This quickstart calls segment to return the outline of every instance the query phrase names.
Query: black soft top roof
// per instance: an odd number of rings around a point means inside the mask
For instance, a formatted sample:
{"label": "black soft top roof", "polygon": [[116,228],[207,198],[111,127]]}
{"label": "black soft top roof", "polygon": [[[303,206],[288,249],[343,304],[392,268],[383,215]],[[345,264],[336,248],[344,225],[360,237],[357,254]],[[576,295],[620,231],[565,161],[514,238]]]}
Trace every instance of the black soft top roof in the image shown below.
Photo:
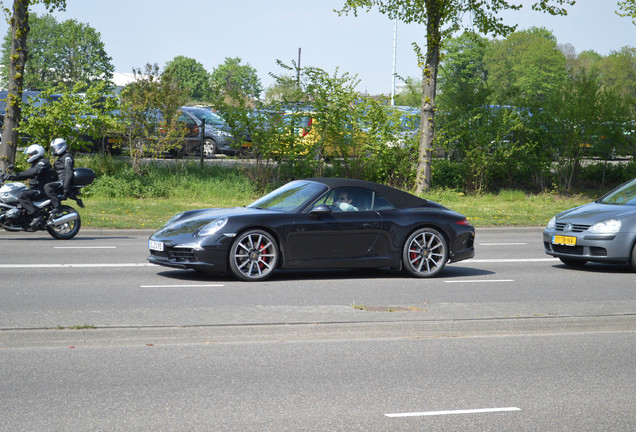
{"label": "black soft top roof", "polygon": [[424,199],[392,187],[372,182],[360,180],[340,178],[309,178],[304,181],[311,181],[324,184],[331,190],[336,188],[349,187],[367,188],[376,192],[392,203],[395,207],[400,209],[425,206],[429,206],[433,203]]}

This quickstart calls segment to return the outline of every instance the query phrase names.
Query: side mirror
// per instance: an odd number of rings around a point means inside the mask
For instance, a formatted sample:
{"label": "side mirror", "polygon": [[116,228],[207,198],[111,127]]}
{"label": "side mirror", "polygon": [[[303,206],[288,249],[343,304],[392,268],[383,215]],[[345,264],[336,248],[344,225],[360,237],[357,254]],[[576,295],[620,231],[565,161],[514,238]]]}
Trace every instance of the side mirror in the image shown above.
{"label": "side mirror", "polygon": [[332,213],[332,211],[331,207],[325,204],[321,204],[317,206],[316,206],[311,210],[310,214],[315,215],[328,214]]}

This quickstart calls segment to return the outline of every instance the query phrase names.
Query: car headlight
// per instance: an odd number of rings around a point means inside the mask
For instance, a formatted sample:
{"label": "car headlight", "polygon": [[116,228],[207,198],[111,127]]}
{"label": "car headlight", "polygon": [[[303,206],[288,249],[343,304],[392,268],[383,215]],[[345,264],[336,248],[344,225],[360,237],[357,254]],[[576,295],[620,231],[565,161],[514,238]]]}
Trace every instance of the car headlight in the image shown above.
{"label": "car headlight", "polygon": [[602,234],[615,234],[620,230],[621,226],[621,221],[614,219],[609,219],[596,223],[587,230],[591,233]]}
{"label": "car headlight", "polygon": [[556,217],[552,217],[548,223],[547,225],[547,229],[553,229],[555,227],[556,223]]}
{"label": "car headlight", "polygon": [[227,224],[228,218],[220,218],[212,221],[207,224],[199,231],[198,236],[204,236],[213,234],[217,232]]}

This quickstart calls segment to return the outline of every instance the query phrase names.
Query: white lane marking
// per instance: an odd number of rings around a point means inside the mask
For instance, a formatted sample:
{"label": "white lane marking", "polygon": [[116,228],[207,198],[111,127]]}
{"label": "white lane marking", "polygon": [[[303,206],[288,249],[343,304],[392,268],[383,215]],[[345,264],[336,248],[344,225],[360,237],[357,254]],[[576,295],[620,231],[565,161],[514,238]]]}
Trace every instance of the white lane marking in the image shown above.
{"label": "white lane marking", "polygon": [[527,243],[519,242],[514,243],[510,242],[512,243],[479,243],[480,246],[503,246],[522,245],[527,245]]}
{"label": "white lane marking", "polygon": [[96,264],[0,264],[0,268],[90,268],[94,267],[101,268],[132,267],[138,267],[155,266],[154,264],[148,263],[124,263],[118,264],[98,263]]}
{"label": "white lane marking", "polygon": [[180,285],[174,284],[176,285],[142,285],[139,287],[144,288],[172,288],[193,287],[224,287],[224,285],[222,284],[184,284]]}
{"label": "white lane marking", "polygon": [[471,262],[478,263],[507,263],[530,262],[552,262],[558,260],[558,258],[529,258],[527,259],[470,259],[463,262],[467,263]]}
{"label": "white lane marking", "polygon": [[515,281],[510,279],[498,280],[490,280],[486,279],[488,280],[454,280],[444,281],[444,283],[481,283],[500,282],[513,282]]}
{"label": "white lane marking", "polygon": [[55,249],[116,249],[116,246],[54,246]]}
{"label": "white lane marking", "polygon": [[405,413],[385,414],[386,417],[396,418],[403,417],[433,416],[445,415],[468,414],[485,413],[504,412],[517,411],[521,411],[521,409],[516,407],[506,407],[504,408],[497,408],[479,409],[463,410],[441,411],[417,412],[409,413]]}

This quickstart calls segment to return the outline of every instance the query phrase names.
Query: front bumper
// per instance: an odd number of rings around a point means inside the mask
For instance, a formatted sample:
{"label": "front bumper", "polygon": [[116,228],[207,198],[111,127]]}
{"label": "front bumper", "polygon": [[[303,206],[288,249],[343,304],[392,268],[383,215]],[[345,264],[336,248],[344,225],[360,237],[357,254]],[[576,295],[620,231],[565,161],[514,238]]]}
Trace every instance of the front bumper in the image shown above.
{"label": "front bumper", "polygon": [[231,239],[223,236],[217,236],[218,241],[214,241],[211,245],[194,245],[190,248],[184,243],[180,243],[168,240],[156,239],[151,239],[163,242],[163,251],[150,250],[150,256],[146,259],[151,263],[172,268],[187,269],[193,269],[211,273],[224,273],[228,271],[228,245]]}
{"label": "front bumper", "polygon": [[[620,263],[629,261],[634,243],[635,233],[601,234],[591,234],[586,232],[578,233],[565,233],[561,231],[553,229],[543,231],[543,240],[545,253],[552,256],[558,257],[578,259],[597,262],[613,262]],[[554,235],[559,236],[576,237],[575,245],[555,244],[554,239]]]}

